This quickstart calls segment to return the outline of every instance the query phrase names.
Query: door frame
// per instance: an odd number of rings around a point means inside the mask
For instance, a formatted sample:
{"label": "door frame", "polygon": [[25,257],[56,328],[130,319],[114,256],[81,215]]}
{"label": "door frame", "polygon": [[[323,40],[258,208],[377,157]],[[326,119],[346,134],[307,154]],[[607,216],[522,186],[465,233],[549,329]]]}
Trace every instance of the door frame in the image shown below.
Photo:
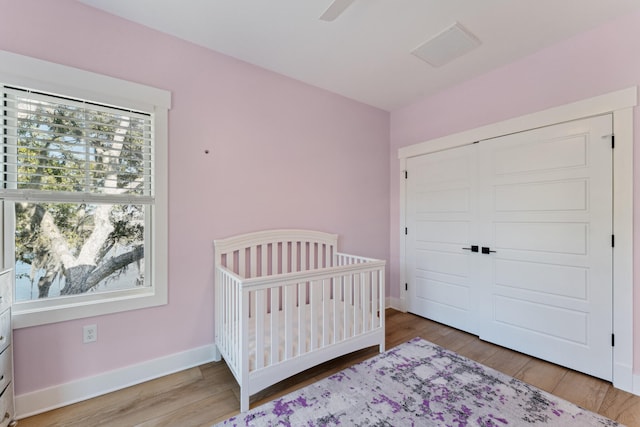
{"label": "door frame", "polygon": [[[613,117],[613,130],[615,137],[615,148],[613,152],[613,230],[615,237],[615,247],[613,253],[613,327],[616,339],[613,349],[613,385],[619,389],[640,395],[640,375],[634,378],[633,371],[633,314],[633,120],[633,108],[638,105],[637,86],[632,87],[545,110],[400,148],[398,152],[401,173],[404,178],[408,158],[427,154],[471,144],[478,141],[511,134],[574,120],[610,113]],[[406,179],[400,178],[400,222],[398,230],[400,237],[400,283],[406,283],[406,239],[404,231],[406,226]],[[399,309],[406,311],[407,303],[407,292],[405,286],[400,286]]]}

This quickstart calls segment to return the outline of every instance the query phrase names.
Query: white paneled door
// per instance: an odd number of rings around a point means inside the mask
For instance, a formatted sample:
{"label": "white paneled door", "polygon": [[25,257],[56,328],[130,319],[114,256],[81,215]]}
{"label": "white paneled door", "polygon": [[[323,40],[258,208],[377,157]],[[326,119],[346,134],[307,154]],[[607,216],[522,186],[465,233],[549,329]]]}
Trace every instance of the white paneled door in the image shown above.
{"label": "white paneled door", "polygon": [[433,154],[407,159],[407,234],[406,245],[409,311],[477,334],[483,339],[608,380],[612,378],[612,181],[611,116],[607,115],[519,133]]}
{"label": "white paneled door", "polygon": [[469,332],[478,333],[477,320],[479,314],[477,301],[479,288],[476,284],[475,274],[477,259],[471,256],[471,242],[479,242],[477,196],[479,192],[477,181],[476,144],[413,158],[408,160],[407,195],[407,209],[408,215],[406,240],[407,244],[406,263],[411,285],[409,291],[410,311]]}

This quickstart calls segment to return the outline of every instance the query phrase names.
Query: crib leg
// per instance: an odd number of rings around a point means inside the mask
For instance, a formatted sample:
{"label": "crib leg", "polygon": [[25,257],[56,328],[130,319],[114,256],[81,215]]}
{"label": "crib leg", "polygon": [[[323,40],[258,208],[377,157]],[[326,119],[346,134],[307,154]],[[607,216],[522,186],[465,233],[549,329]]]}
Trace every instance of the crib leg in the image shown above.
{"label": "crib leg", "polygon": [[241,394],[240,405],[240,412],[245,412],[249,410],[249,397],[248,387],[242,387],[241,385],[240,396]]}

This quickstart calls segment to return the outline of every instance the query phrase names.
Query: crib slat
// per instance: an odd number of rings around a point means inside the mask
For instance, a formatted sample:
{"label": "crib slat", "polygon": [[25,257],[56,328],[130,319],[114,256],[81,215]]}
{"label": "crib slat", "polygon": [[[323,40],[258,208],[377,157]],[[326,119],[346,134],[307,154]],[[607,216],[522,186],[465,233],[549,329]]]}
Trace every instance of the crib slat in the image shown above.
{"label": "crib slat", "polygon": [[344,291],[345,295],[344,322],[345,339],[354,336],[353,309],[353,296],[352,275],[347,276],[343,276],[342,278],[344,286]]}
{"label": "crib slat", "polygon": [[259,271],[259,275],[263,277],[269,275],[268,270],[268,263],[269,245],[267,244],[262,244],[264,245],[260,245],[260,254]]}
{"label": "crib slat", "polygon": [[297,270],[295,271],[302,271],[307,270],[307,246],[306,242],[300,242],[299,262],[299,266]]}
{"label": "crib slat", "polygon": [[303,270],[311,270],[315,269],[315,243],[313,242],[304,243],[306,247],[307,245],[307,255],[308,263]]}
{"label": "crib slat", "polygon": [[246,249],[242,249],[238,251],[238,264],[237,268],[238,270],[238,274],[242,277],[247,277],[246,266]]}
{"label": "crib slat", "polygon": [[[233,337],[237,336],[236,333],[234,318],[236,307],[238,303],[232,290],[229,277],[225,276],[225,280],[224,295],[225,301],[231,301],[224,312],[226,316],[225,320],[227,328],[231,329],[231,336]],[[226,345],[227,350],[231,352],[232,363],[236,363],[236,358],[237,350],[231,346],[238,344],[228,342],[227,340]],[[229,339],[228,337],[225,339]]]}
{"label": "crib slat", "polygon": [[255,295],[255,302],[253,310],[252,326],[255,327],[255,364],[255,368],[259,369],[264,367],[264,347],[265,327],[266,305],[266,301],[265,290],[258,290],[250,293]]}
{"label": "crib slat", "polygon": [[371,290],[370,273],[361,273],[361,281],[363,289],[363,332],[371,331],[371,312],[374,308],[371,304]]}
{"label": "crib slat", "polygon": [[[230,332],[230,337],[236,337],[235,321],[235,316],[234,316],[238,306],[238,303],[233,291],[233,287],[230,286],[230,279],[227,277],[225,289],[225,300],[229,300],[232,302],[226,312],[226,322],[227,327]],[[227,342],[227,348],[230,352],[231,363],[235,365],[236,361],[236,357],[237,351],[236,346],[239,346],[239,344],[236,340],[231,343]]]}
{"label": "crib slat", "polygon": [[370,273],[371,277],[371,308],[372,312],[371,323],[371,330],[375,329],[379,326],[378,303],[379,299],[378,290],[378,277],[376,272]]}
{"label": "crib slat", "polygon": [[295,286],[290,285],[285,288],[284,303],[284,308],[285,314],[284,318],[285,336],[284,342],[285,346],[284,351],[284,360],[289,359],[293,357],[293,325],[295,322],[294,316],[295,312],[295,308],[294,304],[295,300]]}
{"label": "crib slat", "polygon": [[298,356],[307,352],[307,323],[308,321],[307,284],[304,282],[297,284],[298,292],[298,311],[299,315],[298,336]]}
{"label": "crib slat", "polygon": [[345,339],[349,338],[353,336],[353,285],[351,275],[342,277],[344,285],[345,299],[345,308],[343,312],[345,319],[345,332],[346,334]]}
{"label": "crib slat", "polygon": [[225,312],[224,308],[226,304],[222,303],[228,301],[225,299],[224,292],[225,286],[224,284],[225,280],[220,271],[216,271],[216,286],[214,290],[215,300],[215,311],[216,345],[219,348],[223,346],[225,321],[226,321]]}
{"label": "crib slat", "polygon": [[318,345],[318,330],[321,325],[319,325],[319,317],[322,309],[321,305],[321,300],[318,295],[319,284],[315,281],[311,281],[310,298],[310,307],[311,311],[310,316],[311,321],[310,328],[310,344],[309,351],[312,351],[316,349]]}
{"label": "crib slat", "polygon": [[270,245],[271,266],[271,270],[269,274],[273,275],[275,274],[279,274],[279,268],[278,264],[279,260],[278,254],[279,250],[279,245],[277,242]]}
{"label": "crib slat", "polygon": [[289,242],[288,246],[289,250],[287,262],[288,267],[288,271],[286,272],[292,272],[297,271],[297,261],[298,257],[297,252],[297,242],[293,241]]}
{"label": "crib slat", "polygon": [[226,254],[226,267],[231,271],[235,272],[236,270],[234,269],[235,263],[234,261],[235,253],[236,252],[232,251]]}
{"label": "crib slat", "polygon": [[323,268],[327,268],[331,266],[331,260],[330,245],[324,244],[323,247]]}
{"label": "crib slat", "polygon": [[[231,292],[233,293],[236,304],[234,308],[234,312],[232,317],[234,325],[234,337],[242,337],[241,331],[242,327],[241,323],[244,322],[244,326],[248,325],[245,319],[246,313],[243,306],[245,297],[241,291],[237,287],[232,287]],[[237,343],[235,348],[234,355],[236,366],[240,366],[243,362],[241,357],[247,354],[242,352],[243,348],[243,340],[235,338]]]}
{"label": "crib slat", "polygon": [[340,313],[342,316],[342,334],[340,337],[341,340],[346,340],[348,336],[349,327],[349,323],[347,320],[348,316],[347,315],[347,286],[344,279],[344,276],[340,276],[339,280],[340,290],[340,302],[341,308]]}
{"label": "crib slat", "polygon": [[319,245],[317,242],[313,242],[309,244],[310,246],[309,250],[310,250],[311,255],[310,256],[309,269],[315,269],[319,268],[320,264],[319,249]]}
{"label": "crib slat", "polygon": [[322,331],[322,346],[326,346],[330,344],[332,336],[335,336],[331,332],[331,327],[330,323],[331,319],[330,310],[331,310],[330,289],[331,282],[328,278],[327,280],[321,280],[323,294],[322,301],[323,311],[322,318],[323,322]]}
{"label": "crib slat", "polygon": [[[238,305],[238,302],[235,294],[234,289],[231,285],[231,281],[227,276],[225,291],[225,298],[231,301],[231,305],[229,307],[226,312],[226,317],[227,327],[230,331],[230,337],[236,337],[236,324],[237,322],[235,316]],[[232,364],[235,364],[237,360],[237,350],[236,346],[239,346],[239,344],[236,340],[232,342],[227,342],[227,348],[231,353]]]}
{"label": "crib slat", "polygon": [[255,277],[257,274],[257,247],[252,246],[247,248],[248,249],[242,252],[248,252],[248,256],[249,264],[248,269],[243,262],[242,267],[246,269],[244,277]]}
{"label": "crib slat", "polygon": [[320,268],[319,265],[319,247],[317,243],[318,242],[313,242],[309,244],[310,258],[309,265],[309,269],[315,269]]}
{"label": "crib slat", "polygon": [[247,330],[248,324],[249,302],[249,292],[245,291],[241,291],[239,287],[234,287],[238,296],[239,320],[237,323],[238,332],[237,339],[241,344],[237,356],[236,366],[240,367],[239,372],[241,392],[241,406],[248,406],[249,392],[247,387],[249,379],[249,334],[239,332]]}
{"label": "crib slat", "polygon": [[228,288],[228,281],[226,277],[222,279],[221,299],[222,298],[221,304],[225,307],[221,311],[222,315],[218,322],[222,323],[221,328],[222,338],[220,336],[221,344],[226,352],[229,352],[228,341],[228,335],[230,334],[229,327],[229,309],[227,306],[226,302],[230,300],[227,290]]}
{"label": "crib slat", "polygon": [[376,326],[379,328],[383,326],[384,306],[385,299],[384,292],[384,277],[383,279],[378,271],[373,274],[376,276],[376,285],[378,300],[378,311],[377,322]]}
{"label": "crib slat", "polygon": [[340,327],[341,322],[339,316],[340,311],[339,303],[340,299],[339,278],[335,277],[331,278],[331,283],[333,298],[331,302],[332,303],[333,317],[332,315],[333,327],[333,343],[340,342],[341,338],[339,335]]}
{"label": "crib slat", "polygon": [[354,336],[360,334],[362,330],[361,327],[361,303],[361,298],[360,277],[357,273],[353,275],[354,287]]}
{"label": "crib slat", "polygon": [[279,358],[278,354],[280,349],[280,312],[278,308],[280,298],[279,291],[279,287],[271,288],[271,293],[270,297],[271,301],[270,318],[271,322],[270,347],[270,357],[269,364],[272,365],[279,362]]}

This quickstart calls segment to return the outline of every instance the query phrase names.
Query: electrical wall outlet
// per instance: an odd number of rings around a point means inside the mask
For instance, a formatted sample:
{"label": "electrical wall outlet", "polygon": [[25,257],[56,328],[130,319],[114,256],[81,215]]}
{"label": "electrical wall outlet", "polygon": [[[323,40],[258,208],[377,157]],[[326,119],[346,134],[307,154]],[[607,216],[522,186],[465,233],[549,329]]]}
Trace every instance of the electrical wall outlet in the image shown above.
{"label": "electrical wall outlet", "polygon": [[83,343],[89,343],[97,341],[97,325],[93,324],[94,325],[85,325],[83,328]]}

